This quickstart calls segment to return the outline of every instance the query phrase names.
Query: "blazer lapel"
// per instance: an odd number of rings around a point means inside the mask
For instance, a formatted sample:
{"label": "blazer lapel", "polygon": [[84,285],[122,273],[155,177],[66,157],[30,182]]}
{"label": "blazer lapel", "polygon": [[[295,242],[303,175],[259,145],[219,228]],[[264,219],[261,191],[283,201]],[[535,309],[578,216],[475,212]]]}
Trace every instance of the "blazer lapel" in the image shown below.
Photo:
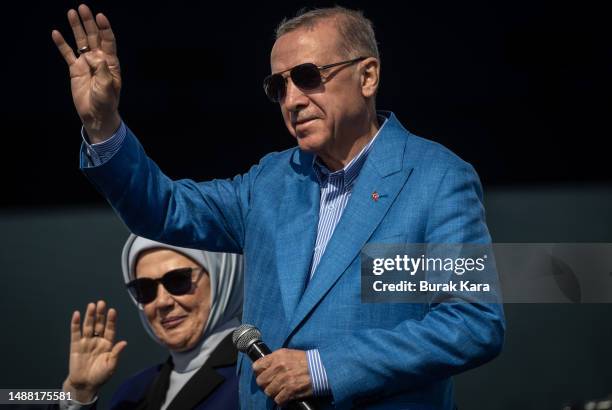
{"label": "blazer lapel", "polygon": [[301,322],[341,276],[361,250],[382,220],[412,171],[412,167],[403,167],[404,150],[409,136],[392,114],[368,156],[354,187],[349,201],[318,266],[296,309],[287,333],[287,339]]}
{"label": "blazer lapel", "polygon": [[169,379],[173,366],[171,356],[162,366],[159,372],[150,386],[145,396],[145,400],[140,403],[140,405],[134,408],[138,410],[153,410],[160,409],[163,402],[164,402],[169,383]]}
{"label": "blazer lapel", "polygon": [[296,150],[291,166],[294,171],[285,175],[284,182],[284,197],[280,198],[277,226],[276,253],[279,278],[279,284],[287,322],[291,319],[296,306],[303,293],[307,280],[315,242],[320,200],[320,186],[312,169],[313,155]]}
{"label": "blazer lapel", "polygon": [[223,367],[235,365],[237,357],[237,351],[233,345],[231,337],[230,333],[217,347],[212,353],[210,357],[200,369],[190,378],[167,408],[169,410],[176,410],[193,409],[201,402],[207,398],[215,389],[225,381],[224,377],[214,370],[215,367]]}

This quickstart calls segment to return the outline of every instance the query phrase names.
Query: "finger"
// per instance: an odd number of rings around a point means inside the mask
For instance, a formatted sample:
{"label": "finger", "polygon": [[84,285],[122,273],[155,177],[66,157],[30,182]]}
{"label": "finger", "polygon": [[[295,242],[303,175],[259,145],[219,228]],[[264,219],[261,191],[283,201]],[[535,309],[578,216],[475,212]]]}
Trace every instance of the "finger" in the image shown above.
{"label": "finger", "polygon": [[[256,378],[256,383],[259,387],[265,391],[267,388],[269,384],[269,382],[266,377],[261,376],[263,375],[258,375]],[[266,394],[268,394],[267,392],[266,390]]]}
{"label": "finger", "polygon": [[269,381],[265,387],[261,386],[264,390],[265,394],[272,398],[275,398],[281,391],[283,387],[281,380],[280,381],[281,377],[277,377]]}
{"label": "finger", "polygon": [[95,21],[92,13],[88,6],[82,4],[78,7],[78,11],[83,23],[87,37],[87,42],[91,50],[96,50],[99,46],[99,32],[98,27]]}
{"label": "finger", "polygon": [[272,369],[269,368],[264,370],[256,377],[256,383],[263,389],[265,389],[271,385],[277,377],[277,373]]}
{"label": "finger", "polygon": [[104,333],[105,338],[112,343],[114,340],[116,332],[116,327],[117,313],[115,309],[109,309],[106,323],[106,327]]}
{"label": "finger", "polygon": [[121,341],[116,344],[113,347],[111,351],[110,355],[113,361],[117,361],[121,352],[124,350],[127,345],[127,341]]}
{"label": "finger", "polygon": [[291,392],[287,389],[282,389],[278,394],[274,396],[274,399],[275,403],[281,407],[284,407],[291,399],[292,401],[292,396]]}
{"label": "finger", "polygon": [[255,361],[252,366],[253,371],[258,375],[264,371],[270,366],[271,360],[272,360],[271,355],[268,355]]}
{"label": "finger", "polygon": [[73,63],[77,60],[73,50],[67,43],[60,32],[56,30],[52,30],[52,38],[58,49],[60,53],[63,57],[66,62],[70,67]]}
{"label": "finger", "polygon": [[108,19],[104,14],[98,13],[96,17],[96,21],[99,29],[100,47],[105,53],[115,56],[117,52],[116,47],[116,40]]}
{"label": "finger", "polygon": [[92,337],[94,332],[94,316],[96,305],[92,303],[88,303],[83,324],[83,331],[82,333],[83,337]]}
{"label": "finger", "polygon": [[99,56],[92,53],[84,53],[83,56],[88,64],[94,71],[94,75],[100,82],[99,84],[104,87],[108,86],[113,83],[113,78],[107,63],[104,59]]}
{"label": "finger", "polygon": [[102,337],[104,336],[104,332],[106,320],[106,305],[104,301],[101,300],[96,303],[96,312],[94,330],[94,335]]}
{"label": "finger", "polygon": [[73,9],[68,11],[68,20],[72,30],[76,42],[77,50],[88,45],[87,36],[83,28],[81,21],[77,12]]}
{"label": "finger", "polygon": [[75,343],[79,341],[81,339],[80,316],[80,312],[78,311],[74,311],[72,315],[70,326],[71,336],[71,343]]}

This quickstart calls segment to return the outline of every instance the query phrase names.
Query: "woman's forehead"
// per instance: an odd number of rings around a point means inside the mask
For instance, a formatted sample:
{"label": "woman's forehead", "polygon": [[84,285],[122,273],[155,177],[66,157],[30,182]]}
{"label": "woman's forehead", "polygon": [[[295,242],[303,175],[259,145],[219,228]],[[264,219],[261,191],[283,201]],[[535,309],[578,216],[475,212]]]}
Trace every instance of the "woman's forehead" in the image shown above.
{"label": "woman's forehead", "polygon": [[175,250],[164,248],[153,248],[142,251],[138,255],[135,265],[135,277],[157,277],[162,275],[167,271],[183,267],[200,267],[200,264],[199,264],[187,256]]}

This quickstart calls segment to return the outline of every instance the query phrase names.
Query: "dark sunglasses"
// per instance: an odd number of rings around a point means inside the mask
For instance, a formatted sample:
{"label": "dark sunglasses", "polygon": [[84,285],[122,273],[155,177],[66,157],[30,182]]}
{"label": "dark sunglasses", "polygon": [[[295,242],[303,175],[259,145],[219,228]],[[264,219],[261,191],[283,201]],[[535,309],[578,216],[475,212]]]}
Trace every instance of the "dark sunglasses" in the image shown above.
{"label": "dark sunglasses", "polygon": [[312,63],[304,63],[278,73],[267,76],[264,80],[264,90],[268,98],[273,102],[278,102],[282,100],[286,93],[286,86],[287,80],[282,74],[288,71],[292,81],[297,87],[303,90],[311,90],[319,87],[322,83],[321,71],[327,69],[337,66],[351,64],[365,59],[368,57],[359,57],[354,59],[321,66],[317,66]]}
{"label": "dark sunglasses", "polygon": [[173,270],[166,273],[160,278],[156,279],[148,278],[142,278],[136,279],[128,283],[127,287],[129,291],[139,304],[147,304],[155,300],[157,296],[158,284],[161,283],[168,292],[173,295],[178,296],[186,294],[190,291],[194,282],[196,282],[203,270],[202,268],[187,267]]}

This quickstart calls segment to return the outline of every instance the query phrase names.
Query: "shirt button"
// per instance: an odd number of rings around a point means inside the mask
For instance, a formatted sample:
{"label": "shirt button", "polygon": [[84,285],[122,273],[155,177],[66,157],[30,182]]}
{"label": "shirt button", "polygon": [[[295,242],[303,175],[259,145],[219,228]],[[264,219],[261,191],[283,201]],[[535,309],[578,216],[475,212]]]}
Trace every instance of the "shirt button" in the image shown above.
{"label": "shirt button", "polygon": [[330,210],[334,210],[335,208],[335,206],[333,205],[329,205],[328,208]]}
{"label": "shirt button", "polygon": [[318,252],[320,248],[319,246],[316,246],[314,249],[315,252]]}

